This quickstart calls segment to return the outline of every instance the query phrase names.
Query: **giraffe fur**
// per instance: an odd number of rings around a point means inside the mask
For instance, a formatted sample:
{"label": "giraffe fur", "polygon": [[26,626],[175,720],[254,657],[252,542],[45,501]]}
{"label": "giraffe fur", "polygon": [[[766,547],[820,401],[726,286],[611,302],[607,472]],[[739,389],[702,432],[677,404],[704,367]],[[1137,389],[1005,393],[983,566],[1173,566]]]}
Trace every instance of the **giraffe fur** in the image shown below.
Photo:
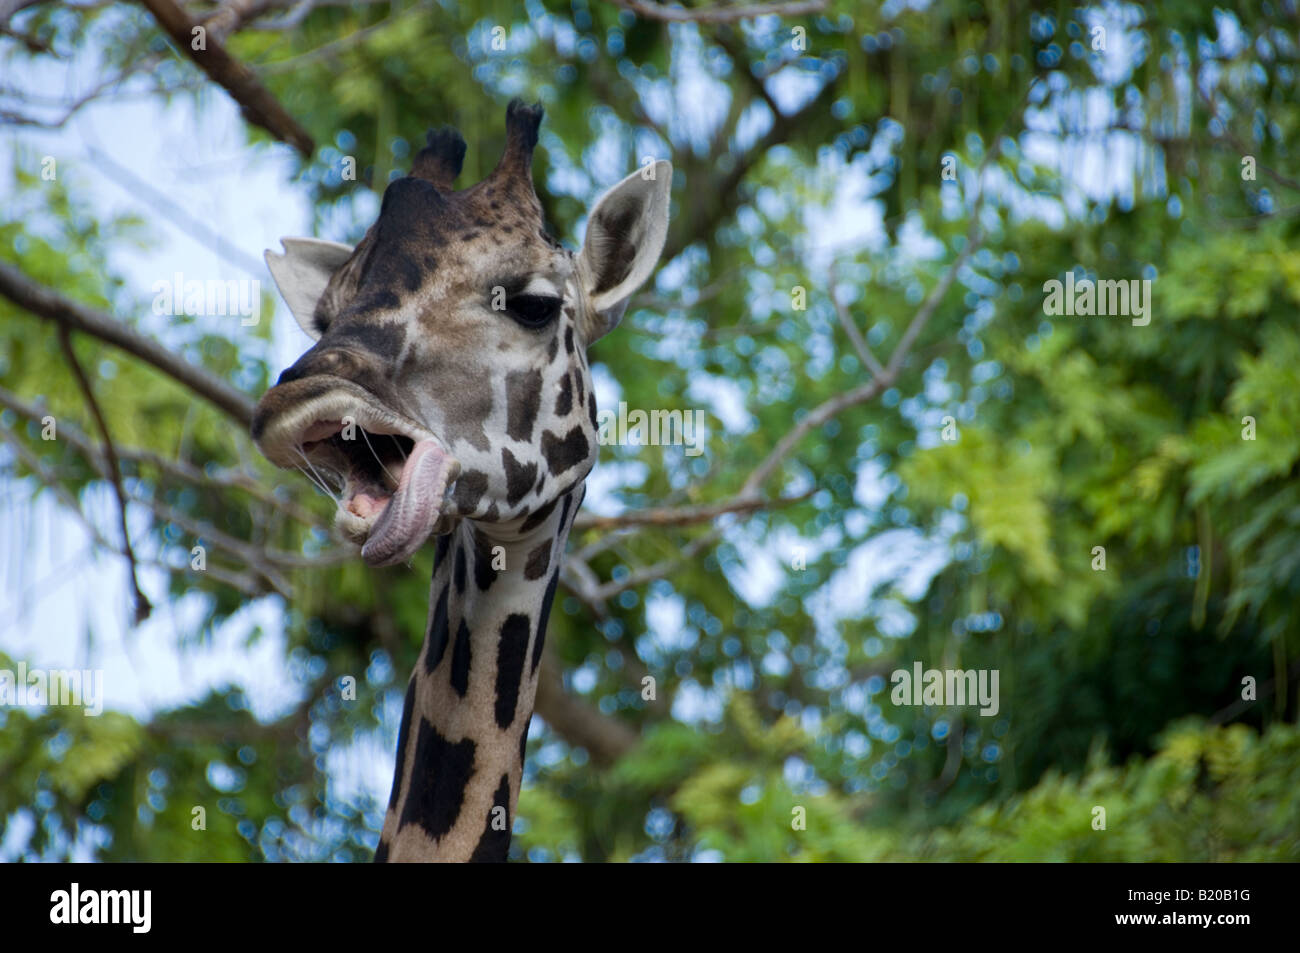
{"label": "giraffe fur", "polygon": [[672,171],[663,160],[634,173],[605,193],[590,210],[583,248],[573,252],[548,235],[530,171],[543,110],[515,100],[506,112],[506,147],[497,167],[480,183],[455,191],[467,144],[453,128],[432,131],[408,174],[387,186],[378,218],[355,247],[308,238],[283,240],[283,253],[267,252],[268,265],[293,315],[315,342],[262,397],[254,415],[252,436],[271,462],[341,487],[336,526],[372,566],[399,565],[430,540],[437,541],[425,640],[404,700],[391,796],[375,859],[379,861],[503,861],[508,853],[549,613],[556,593],[567,538],[598,454],[596,403],[586,348],[618,325],[631,294],[652,274],[665,240]]}

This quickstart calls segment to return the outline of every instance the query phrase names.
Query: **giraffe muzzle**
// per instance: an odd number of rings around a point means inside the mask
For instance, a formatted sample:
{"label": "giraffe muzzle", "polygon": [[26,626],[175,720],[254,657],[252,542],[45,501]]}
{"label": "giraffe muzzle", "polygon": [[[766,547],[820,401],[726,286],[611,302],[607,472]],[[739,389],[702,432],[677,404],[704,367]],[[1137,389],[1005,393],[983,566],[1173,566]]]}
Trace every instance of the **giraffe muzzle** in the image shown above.
{"label": "giraffe muzzle", "polygon": [[[345,537],[362,547],[362,558],[373,567],[406,561],[434,533],[443,528],[445,501],[462,467],[439,438],[412,421],[387,409],[357,385],[342,379],[325,388],[318,376],[309,382],[286,382],[269,391],[255,415],[254,437],[263,454],[277,466],[299,469],[339,503],[334,524]],[[301,395],[287,392],[310,384],[311,390]]]}

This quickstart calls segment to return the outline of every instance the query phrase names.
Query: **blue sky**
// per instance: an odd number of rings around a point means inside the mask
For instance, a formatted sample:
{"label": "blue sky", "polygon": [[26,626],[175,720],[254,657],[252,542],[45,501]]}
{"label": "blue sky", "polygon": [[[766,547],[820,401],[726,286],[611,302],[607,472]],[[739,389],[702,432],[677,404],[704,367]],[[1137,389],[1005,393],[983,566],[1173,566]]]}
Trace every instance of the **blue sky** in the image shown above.
{"label": "blue sky", "polygon": [[[112,250],[110,264],[139,295],[176,272],[203,279],[249,277],[245,270],[161,215],[138,192],[95,160],[97,151],[175,201],[185,214],[204,223],[237,250],[238,257],[261,265],[261,252],[282,234],[304,234],[311,214],[302,192],[286,187],[291,162],[282,150],[247,150],[242,143],[243,129],[235,108],[223,94],[212,94],[200,114],[183,101],[163,109],[150,100],[114,102],[86,107],[61,131],[28,130],[0,141],[5,169],[14,161],[38,162],[46,154],[56,158],[59,176],[104,217],[132,211],[148,220],[158,242],[148,251],[123,246]],[[0,553],[4,587],[0,594],[7,624],[0,631],[0,651],[35,665],[104,668],[109,707],[139,715],[195,697],[209,685],[237,677],[246,686],[255,712],[266,717],[285,705],[271,663],[284,653],[276,648],[276,614],[270,605],[256,605],[253,618],[239,620],[219,634],[213,646],[177,655],[178,634],[192,627],[192,610],[184,603],[160,606],[153,618],[127,636],[128,607],[123,561],[114,556],[96,555],[84,529],[44,495],[32,506],[26,485],[0,484],[0,505],[27,513],[29,539]],[[275,320],[276,362],[286,363],[308,340],[292,321]],[[111,527],[116,505],[109,492],[91,496],[86,509],[96,526]],[[233,647],[254,622],[273,634],[247,657]],[[56,76],[27,78],[32,85],[53,92],[70,82],[60,70]],[[241,333],[238,317],[205,318],[216,332]],[[145,590],[162,593],[163,579],[146,571]],[[86,627],[94,629],[93,651],[87,659]],[[0,201],[10,194],[14,183],[0,180]]]}

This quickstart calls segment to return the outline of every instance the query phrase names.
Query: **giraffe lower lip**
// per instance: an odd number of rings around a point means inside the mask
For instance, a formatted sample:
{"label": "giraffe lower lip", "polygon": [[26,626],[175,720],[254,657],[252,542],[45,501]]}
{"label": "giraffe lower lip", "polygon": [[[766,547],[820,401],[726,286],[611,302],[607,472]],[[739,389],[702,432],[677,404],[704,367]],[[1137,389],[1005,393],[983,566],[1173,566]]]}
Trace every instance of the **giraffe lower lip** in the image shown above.
{"label": "giraffe lower lip", "polygon": [[[398,486],[387,500],[372,527],[362,550],[362,558],[371,566],[384,566],[403,561],[411,556],[431,535],[441,513],[443,498],[449,485],[459,474],[460,464],[434,440],[421,440],[413,447],[398,479]],[[369,511],[381,504],[381,499],[365,495],[365,499],[356,501],[359,506]]]}

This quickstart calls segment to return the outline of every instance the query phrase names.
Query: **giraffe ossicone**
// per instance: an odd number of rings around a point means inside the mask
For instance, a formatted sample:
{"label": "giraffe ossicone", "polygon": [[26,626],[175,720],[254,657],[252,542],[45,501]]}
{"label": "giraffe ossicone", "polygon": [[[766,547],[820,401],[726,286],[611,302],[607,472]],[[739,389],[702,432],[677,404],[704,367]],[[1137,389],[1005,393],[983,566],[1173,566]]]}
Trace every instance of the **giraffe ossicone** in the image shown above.
{"label": "giraffe ossicone", "polygon": [[585,349],[617,325],[632,294],[654,271],[666,237],[672,169],[665,160],[643,168],[608,190],[591,208],[581,251],[570,251],[548,235],[530,171],[543,109],[515,101],[506,110],[506,148],[494,172],[470,188],[454,190],[467,145],[453,128],[432,131],[408,174],[387,186],[378,218],[355,247],[309,238],[283,238],[283,253],[266,252],[268,267],[293,315],[314,342],[257,404],[252,430],[261,452],[277,466],[299,469],[337,498],[336,526],[374,567],[404,562],[432,537],[438,541],[425,644],[408,689],[399,737],[394,785],[376,860],[501,860],[508,850],[545,631],[567,535],[598,453],[596,403]]}

